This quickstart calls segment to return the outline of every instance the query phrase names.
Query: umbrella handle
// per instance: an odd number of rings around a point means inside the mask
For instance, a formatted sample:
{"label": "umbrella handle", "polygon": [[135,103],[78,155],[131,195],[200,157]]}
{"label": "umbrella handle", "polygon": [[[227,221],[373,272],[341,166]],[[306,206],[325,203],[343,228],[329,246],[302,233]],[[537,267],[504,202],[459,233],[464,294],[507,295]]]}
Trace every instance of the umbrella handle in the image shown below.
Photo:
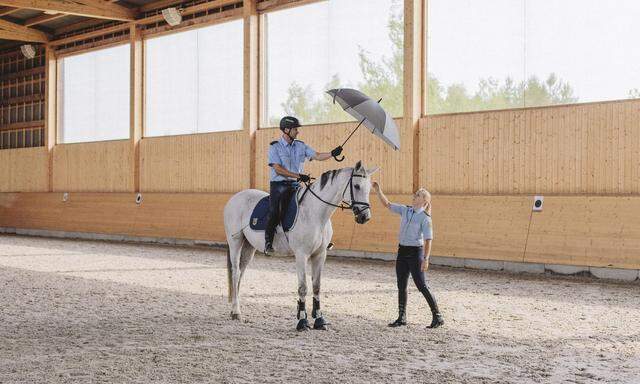
{"label": "umbrella handle", "polygon": [[334,158],[337,162],[341,162],[344,161],[345,157],[343,156],[340,158],[336,157],[338,156],[333,156]]}

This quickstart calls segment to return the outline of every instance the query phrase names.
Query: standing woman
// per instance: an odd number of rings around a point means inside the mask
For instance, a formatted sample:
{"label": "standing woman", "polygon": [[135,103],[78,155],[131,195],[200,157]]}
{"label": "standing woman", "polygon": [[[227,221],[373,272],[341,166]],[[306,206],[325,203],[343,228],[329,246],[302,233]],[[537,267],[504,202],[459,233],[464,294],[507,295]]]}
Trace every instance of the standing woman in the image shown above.
{"label": "standing woman", "polygon": [[401,223],[399,237],[399,246],[396,263],[396,275],[397,279],[399,316],[395,321],[389,324],[390,327],[397,327],[406,325],[407,287],[410,273],[416,286],[426,299],[432,312],[432,321],[429,328],[436,328],[444,324],[444,319],[438,308],[435,298],[427,286],[424,273],[428,268],[428,263],[433,235],[431,217],[431,196],[428,191],[423,188],[418,189],[413,196],[412,206],[406,206],[389,202],[376,181],[372,185],[383,205],[393,212],[401,215]]}

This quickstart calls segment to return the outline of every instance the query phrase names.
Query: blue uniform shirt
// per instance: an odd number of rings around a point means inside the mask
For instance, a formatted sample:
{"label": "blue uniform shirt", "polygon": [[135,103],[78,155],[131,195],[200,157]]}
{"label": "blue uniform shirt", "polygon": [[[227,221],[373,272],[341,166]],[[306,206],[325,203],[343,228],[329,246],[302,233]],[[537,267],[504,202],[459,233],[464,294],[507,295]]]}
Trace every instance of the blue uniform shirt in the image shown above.
{"label": "blue uniform shirt", "polygon": [[269,148],[268,160],[268,164],[271,168],[270,173],[270,181],[278,181],[291,180],[288,178],[277,174],[272,166],[274,164],[278,164],[293,173],[302,173],[304,169],[304,161],[316,155],[316,151],[301,141],[295,139],[290,145],[282,136],[279,140],[272,142]]}
{"label": "blue uniform shirt", "polygon": [[433,234],[431,217],[427,215],[424,209],[414,210],[413,207],[392,203],[390,203],[390,210],[395,213],[401,215],[401,223],[399,237],[399,244],[405,246],[424,246],[424,240],[433,240]]}

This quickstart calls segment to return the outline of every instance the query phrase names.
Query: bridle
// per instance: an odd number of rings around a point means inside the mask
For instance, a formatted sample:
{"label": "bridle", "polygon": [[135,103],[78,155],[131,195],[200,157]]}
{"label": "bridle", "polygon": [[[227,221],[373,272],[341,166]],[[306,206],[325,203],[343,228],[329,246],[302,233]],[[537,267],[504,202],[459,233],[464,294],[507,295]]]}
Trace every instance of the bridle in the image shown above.
{"label": "bridle", "polygon": [[[316,194],[311,188],[312,183],[305,183],[306,187],[305,194],[307,190],[308,191],[317,198],[317,199],[326,204],[343,210],[346,209],[351,209],[355,216],[359,215],[368,209],[370,209],[370,203],[358,201],[354,199],[353,182],[353,178],[358,177],[362,178],[366,178],[366,176],[354,173],[353,169],[349,180],[342,193],[342,199],[339,205],[326,201]],[[350,191],[350,202],[344,201],[344,196],[347,190],[348,187]]]}

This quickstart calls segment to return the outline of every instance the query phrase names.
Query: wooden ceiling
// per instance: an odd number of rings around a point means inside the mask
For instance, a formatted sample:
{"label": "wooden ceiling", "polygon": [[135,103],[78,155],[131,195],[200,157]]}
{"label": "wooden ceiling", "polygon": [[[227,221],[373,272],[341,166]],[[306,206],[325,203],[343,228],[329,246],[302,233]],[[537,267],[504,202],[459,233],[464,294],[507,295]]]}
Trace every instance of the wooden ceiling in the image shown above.
{"label": "wooden ceiling", "polygon": [[182,3],[186,0],[0,0],[0,50],[9,49],[27,42],[34,43],[47,43],[57,36],[70,31],[109,21],[135,21],[138,16],[150,10],[168,7],[177,4]]}

